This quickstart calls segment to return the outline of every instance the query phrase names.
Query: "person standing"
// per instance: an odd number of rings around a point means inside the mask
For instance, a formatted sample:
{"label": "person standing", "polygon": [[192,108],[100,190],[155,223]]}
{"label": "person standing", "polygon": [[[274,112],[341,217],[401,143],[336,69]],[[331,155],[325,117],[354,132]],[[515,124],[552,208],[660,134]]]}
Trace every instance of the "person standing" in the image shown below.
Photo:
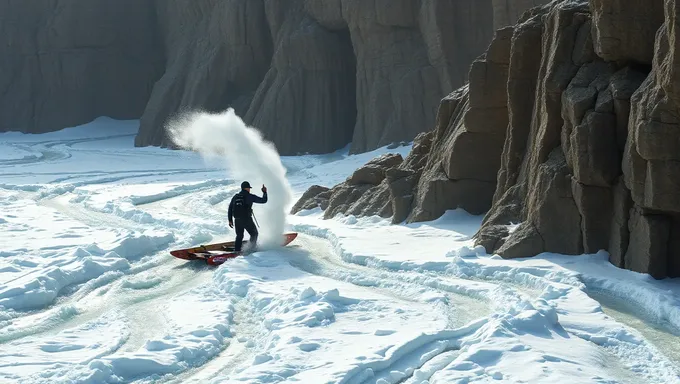
{"label": "person standing", "polygon": [[249,236],[249,243],[252,244],[252,249],[255,248],[258,236],[258,231],[253,219],[252,203],[264,204],[268,201],[267,188],[263,185],[261,189],[263,193],[262,197],[250,193],[251,187],[248,181],[244,181],[241,185],[241,191],[232,197],[228,211],[229,228],[235,228],[236,233],[235,246],[235,252],[241,252],[242,245],[244,237],[244,230],[248,232]]}

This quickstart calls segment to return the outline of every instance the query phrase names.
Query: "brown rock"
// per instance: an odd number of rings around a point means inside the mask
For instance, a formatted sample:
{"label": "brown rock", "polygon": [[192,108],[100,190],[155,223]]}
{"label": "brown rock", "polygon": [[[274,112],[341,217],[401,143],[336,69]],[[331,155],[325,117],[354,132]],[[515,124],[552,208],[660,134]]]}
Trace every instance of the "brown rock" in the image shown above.
{"label": "brown rock", "polygon": [[304,193],[296,203],[291,210],[290,214],[295,214],[303,210],[313,209],[317,207],[322,207],[320,208],[325,209],[328,202],[329,196],[325,193],[331,190],[329,188],[317,185],[313,185]]}
{"label": "brown rock", "polygon": [[498,183],[497,189],[494,195],[494,202],[498,201],[517,180],[528,140],[532,119],[537,81],[542,55],[542,50],[535,48],[541,45],[543,26],[542,15],[536,15],[515,28],[512,43],[507,87],[508,97],[508,113],[509,121],[505,143],[501,158],[501,164],[497,179]]}
{"label": "brown rock", "polygon": [[495,189],[495,183],[486,182],[477,180],[449,180],[443,172],[438,177],[430,175],[422,176],[418,188],[418,194],[415,201],[415,205],[407,220],[409,222],[415,222],[435,220],[448,210],[461,208],[474,215],[482,214],[488,209],[491,198]]}
{"label": "brown rock", "polygon": [[[546,59],[542,61],[538,76],[539,81],[537,85],[536,102],[527,148],[532,148],[527,153],[521,172],[526,173],[528,180],[528,185],[534,185],[534,180],[540,173],[538,169],[547,159],[549,154],[560,145],[560,136],[563,124],[563,120],[561,116],[561,104],[562,94],[579,70],[572,60],[576,39],[581,26],[588,21],[587,4],[570,2],[555,3],[546,17],[542,48]],[[530,195],[529,200],[534,199]]]}
{"label": "brown rock", "polygon": [[572,61],[578,65],[583,65],[594,61],[597,57],[595,53],[591,34],[592,26],[592,20],[587,20],[580,28],[577,34],[574,49],[572,56]]}
{"label": "brown rock", "polygon": [[108,1],[56,0],[43,4],[12,1],[1,4],[3,42],[0,46],[0,96],[0,114],[7,116],[0,125],[0,131],[12,129],[41,132],[84,123],[102,115],[127,119],[141,118],[140,130],[134,144],[172,146],[164,129],[169,119],[187,110],[223,111],[230,107],[249,124],[258,127],[282,154],[333,151],[351,142],[354,153],[395,142],[410,141],[416,134],[431,129],[440,98],[466,81],[470,62],[484,51],[493,35],[491,1],[387,0],[226,0]]}
{"label": "brown rock", "polygon": [[404,160],[400,167],[401,168],[414,170],[419,173],[425,166],[429,157],[429,155],[432,143],[433,131],[428,131],[430,132],[420,134],[414,139],[412,148],[408,155]]}
{"label": "brown rock", "polygon": [[358,169],[348,178],[347,183],[351,185],[367,184],[376,185],[380,184],[385,178],[385,171],[390,168],[395,167],[402,163],[403,159],[400,154],[385,154],[371,160],[365,165]]}
{"label": "brown rock", "polygon": [[667,273],[668,277],[675,278],[680,277],[680,217],[675,215],[672,219],[671,229],[669,235],[668,256]]}
{"label": "brown rock", "polygon": [[557,147],[550,155],[547,161],[540,165],[534,183],[531,187],[527,205],[528,219],[540,234],[546,251],[567,254],[581,254],[583,250],[583,241],[580,227],[581,217],[572,194],[571,178],[567,164],[561,149]]}
{"label": "brown rock", "polygon": [[671,27],[679,11],[673,7],[668,7],[668,19],[659,30],[656,40],[655,54],[651,73],[631,97],[631,107],[629,129],[622,162],[626,185],[631,191],[633,200],[636,205],[646,210],[653,210],[658,213],[673,214],[680,212],[680,185],[677,181],[680,177],[680,158],[677,154],[680,144],[674,132],[680,128],[680,122],[677,117],[679,113],[680,90],[674,85],[680,64],[674,62],[675,48],[669,42],[675,38],[676,29]]}
{"label": "brown rock", "polygon": [[389,189],[393,212],[392,221],[394,224],[403,222],[408,216],[411,211],[414,194],[414,189],[417,185],[420,174],[410,169],[393,168],[386,170],[386,177]]}
{"label": "brown rock", "polygon": [[[461,208],[473,214],[480,214],[489,209],[494,192],[507,125],[507,96],[502,84],[507,82],[507,70],[512,32],[512,27],[497,31],[487,53],[474,62],[471,68],[469,85],[456,90],[443,99],[439,109],[429,157],[423,171],[417,190],[413,211],[409,217],[409,221],[434,220],[449,209]],[[494,113],[498,117],[486,120],[469,116],[473,114],[481,115]]]}
{"label": "brown rock", "polygon": [[586,185],[578,182],[575,178],[572,178],[572,192],[576,205],[581,216],[581,229],[583,241],[583,249],[585,253],[595,253],[601,250],[607,250],[610,243],[610,239],[612,220],[612,192],[610,188]]}
{"label": "brown rock", "polygon": [[355,201],[347,201],[348,207],[344,214],[364,217],[376,215],[387,218],[392,216],[392,205],[390,199],[390,192],[386,181],[378,185],[370,188],[361,196]]}
{"label": "brown rock", "polygon": [[529,257],[537,255],[544,252],[546,248],[541,235],[534,225],[529,222],[524,222],[517,227],[517,228],[497,251],[498,254],[507,259]]}
{"label": "brown rock", "polygon": [[647,74],[634,70],[629,67],[627,67],[613,74],[610,84],[610,89],[614,103],[614,111],[616,115],[617,125],[617,143],[620,151],[623,153],[628,134],[628,125],[631,107],[630,100],[633,94],[641,85],[647,76]]}
{"label": "brown rock", "polygon": [[366,165],[356,170],[348,180],[347,179],[348,184],[353,185],[366,184],[377,185],[383,181],[385,177],[385,173],[384,169],[376,166],[372,166]]}
{"label": "brown rock", "polygon": [[667,259],[669,238],[671,226],[671,220],[664,216],[656,215],[646,215],[639,209],[634,209],[629,222],[629,227],[631,239],[625,257],[625,267],[637,272],[647,273],[657,279],[661,279],[666,277],[668,272],[668,263]]}
{"label": "brown rock", "polygon": [[324,212],[324,218],[329,219],[334,217],[339,214],[346,214],[349,210],[372,186],[367,184],[352,186],[343,183],[333,188],[332,194],[329,200],[329,204],[327,208]]}
{"label": "brown rock", "polygon": [[610,262],[620,268],[628,268],[625,264],[625,258],[630,238],[630,232],[628,227],[628,223],[630,215],[630,211],[633,205],[630,195],[630,191],[625,186],[622,177],[619,178],[612,191],[613,197],[613,214],[611,220],[611,231],[609,239],[609,245],[608,249],[610,254]]}
{"label": "brown rock", "polygon": [[494,203],[492,207],[485,216],[482,223],[482,227],[489,225],[504,225],[515,224],[523,221],[522,216],[522,212],[523,204],[526,193],[525,185],[519,184],[513,186],[504,193],[502,197]]}
{"label": "brown rock", "polygon": [[504,245],[505,241],[509,236],[508,226],[504,225],[489,225],[481,228],[475,236],[475,245],[479,245],[483,246],[488,254],[493,254],[501,247]]}
{"label": "brown rock", "polygon": [[613,114],[594,112],[588,113],[582,124],[575,127],[570,137],[572,152],[572,163],[574,175],[579,182],[587,185],[605,187],[611,186],[620,172],[620,164],[621,160],[616,139],[616,119]]}
{"label": "brown rock", "polygon": [[451,139],[451,143],[443,155],[442,164],[448,179],[457,180],[473,179],[488,182],[495,186],[504,140],[504,135],[482,134],[468,131],[464,125],[456,131]]}
{"label": "brown rock", "polygon": [[664,0],[590,0],[591,9],[593,14],[594,26],[592,33],[596,52],[603,59],[609,61],[633,61],[651,65],[656,31],[662,24],[664,20]]}

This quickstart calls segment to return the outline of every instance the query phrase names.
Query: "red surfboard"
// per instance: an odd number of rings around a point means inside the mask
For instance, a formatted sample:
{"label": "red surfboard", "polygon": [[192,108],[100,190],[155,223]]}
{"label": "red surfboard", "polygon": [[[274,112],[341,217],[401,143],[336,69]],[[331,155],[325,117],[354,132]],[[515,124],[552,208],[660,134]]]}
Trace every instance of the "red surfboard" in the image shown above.
{"label": "red surfboard", "polygon": [[[171,251],[170,254],[175,257],[186,260],[203,260],[210,265],[219,265],[225,262],[229,259],[237,257],[241,255],[241,253],[234,252],[234,247],[235,241],[230,241],[228,242],[218,243],[203,245],[196,247]],[[298,234],[293,232],[284,234],[282,245],[285,246],[295,240]],[[244,248],[247,245],[248,241],[246,239],[243,243]]]}

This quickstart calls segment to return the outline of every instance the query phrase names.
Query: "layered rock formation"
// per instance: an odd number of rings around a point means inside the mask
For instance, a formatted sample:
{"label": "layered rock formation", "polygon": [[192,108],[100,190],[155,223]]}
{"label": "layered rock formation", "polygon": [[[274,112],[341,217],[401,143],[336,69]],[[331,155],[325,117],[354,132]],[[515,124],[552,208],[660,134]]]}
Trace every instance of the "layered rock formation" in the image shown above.
{"label": "layered rock formation", "polygon": [[405,160],[399,154],[388,154],[375,158],[354,172],[346,181],[331,188],[315,185],[308,189],[293,207],[291,213],[294,214],[302,210],[320,208],[324,211],[324,218],[328,219],[340,214],[362,216],[370,216],[375,215],[387,218],[392,217],[392,223],[398,223],[404,221],[411,211],[417,184],[427,161],[427,156],[431,149],[432,133],[421,133],[414,141],[412,150]]}
{"label": "layered rock formation", "polygon": [[222,110],[231,105],[242,116],[246,111],[253,93],[261,81],[269,66],[272,54],[272,42],[263,2],[243,0],[156,0],[155,7],[158,23],[159,45],[163,50],[165,59],[163,75],[155,85],[140,120],[140,129],[135,141],[136,145],[170,145],[163,127],[168,118],[179,112],[196,108],[212,112]]}
{"label": "layered rock formation", "polygon": [[[482,214],[490,208],[491,199],[496,189],[496,175],[499,167],[508,121],[507,96],[504,88],[496,85],[507,83],[512,27],[498,30],[488,52],[474,60],[469,72],[470,84],[450,94],[442,100],[437,117],[434,131],[420,135],[415,139],[412,152],[403,162],[396,161],[382,170],[383,177],[371,183],[356,183],[354,176],[328,191],[315,188],[315,193],[311,190],[302,197],[292,212],[318,206],[325,210],[324,217],[329,218],[339,213],[357,215],[378,215],[392,218],[392,222],[433,220],[448,210],[461,207],[475,214]],[[324,197],[341,203],[328,205],[322,202]],[[363,172],[374,167],[370,163],[356,172]]]}
{"label": "layered rock formation", "polygon": [[495,4],[490,0],[150,0],[113,2],[103,1],[57,0],[46,3],[0,1],[0,40],[0,111],[4,117],[0,130],[47,131],[87,122],[103,114],[117,118],[142,118],[136,145],[170,145],[163,126],[172,116],[190,109],[217,111],[232,107],[249,123],[261,129],[283,154],[333,151],[352,141],[352,152],[361,152],[396,141],[409,140],[432,127],[440,98],[466,82],[469,64],[485,50],[492,36],[495,10],[507,24],[517,13],[516,5]]}
{"label": "layered rock formation", "polygon": [[107,0],[72,0],[68,1],[0,1],[0,131],[17,130],[24,132],[41,133],[88,122],[104,114],[119,119],[132,119],[141,117],[155,81],[163,74],[163,54],[156,29],[156,11],[152,1],[124,0],[112,2]]}
{"label": "layered rock formation", "polygon": [[428,153],[418,156],[426,162],[413,185],[410,212],[393,218],[393,222],[431,220],[441,215],[445,210],[460,207],[477,214],[488,209],[481,229],[475,236],[477,243],[504,257],[524,257],[546,252],[578,254],[608,250],[612,264],[660,278],[680,276],[680,150],[680,95],[680,65],[676,65],[678,0],[626,3],[626,8],[617,0],[558,1],[526,11],[516,26],[499,29],[487,52],[471,65],[469,83],[442,100]]}
{"label": "layered rock formation", "polygon": [[[660,77],[672,78],[674,69],[663,64],[674,49],[668,46],[667,24],[659,14],[663,1],[655,1],[642,7],[621,8],[617,1],[594,1],[577,4],[567,2],[557,3],[543,16],[536,16],[532,22],[542,24],[544,41],[541,65],[536,72],[535,99],[528,136],[521,135],[507,140],[499,175],[499,185],[494,198],[494,204],[477,236],[479,243],[505,257],[520,257],[546,252],[577,254],[608,250],[615,265],[661,278],[680,275],[672,232],[677,211],[669,204],[680,191],[672,180],[679,176],[672,173],[674,157],[664,156],[661,147],[673,141],[667,136],[662,139],[658,132],[672,132],[669,128],[678,122],[660,116],[675,115],[675,108],[661,102],[669,99],[662,85],[654,81]],[[633,35],[628,28],[611,28],[622,24],[627,19],[641,31]],[[507,132],[525,132],[511,122]],[[508,230],[510,222],[521,223],[512,234]],[[667,7],[667,20],[675,19],[675,11]],[[655,46],[654,64],[648,50],[648,46]],[[517,115],[527,116],[527,109],[517,109]],[[508,82],[508,91],[512,100],[512,84]],[[510,104],[511,117],[516,109]],[[660,38],[654,43],[656,30]]]}

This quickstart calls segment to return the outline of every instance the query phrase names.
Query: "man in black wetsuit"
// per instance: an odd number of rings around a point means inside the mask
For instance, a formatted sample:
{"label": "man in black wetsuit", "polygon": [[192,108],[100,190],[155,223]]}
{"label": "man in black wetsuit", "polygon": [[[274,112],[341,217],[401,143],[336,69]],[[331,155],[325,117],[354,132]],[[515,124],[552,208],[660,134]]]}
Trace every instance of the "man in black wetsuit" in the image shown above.
{"label": "man in black wetsuit", "polygon": [[263,184],[262,188],[263,196],[259,197],[250,193],[251,187],[248,181],[244,181],[241,185],[241,191],[234,196],[229,204],[228,215],[229,227],[234,229],[234,218],[236,229],[235,252],[241,252],[244,235],[244,230],[247,231],[250,237],[249,243],[252,243],[252,250],[256,246],[258,231],[253,220],[252,213],[252,204],[255,203],[263,204],[267,202],[267,189]]}

